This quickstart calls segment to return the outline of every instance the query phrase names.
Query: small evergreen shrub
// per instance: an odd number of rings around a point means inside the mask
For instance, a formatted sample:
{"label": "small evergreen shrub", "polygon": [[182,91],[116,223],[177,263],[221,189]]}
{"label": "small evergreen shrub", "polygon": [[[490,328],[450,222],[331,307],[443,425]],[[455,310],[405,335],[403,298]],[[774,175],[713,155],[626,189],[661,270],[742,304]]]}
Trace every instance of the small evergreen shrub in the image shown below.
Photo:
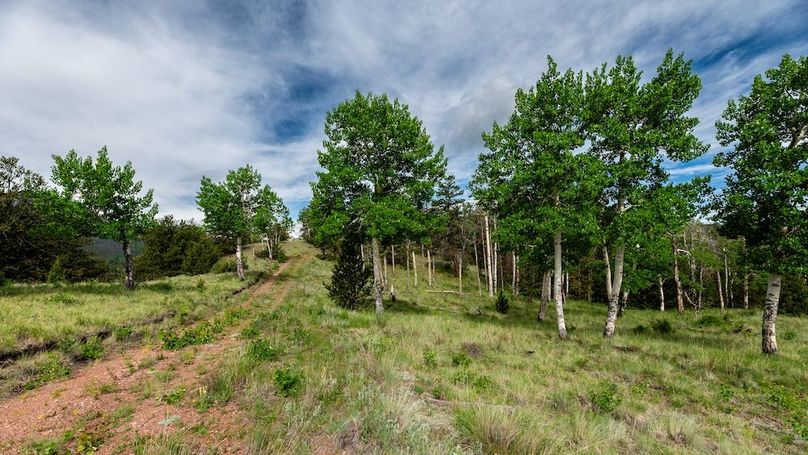
{"label": "small evergreen shrub", "polygon": [[787,341],[790,341],[795,339],[797,334],[796,333],[796,332],[790,330],[785,332],[784,331],[782,338]]}
{"label": "small evergreen shrub", "polygon": [[[350,310],[354,310],[369,306],[371,299],[371,291],[372,287],[371,278],[372,270],[363,263],[361,252],[362,237],[356,228],[348,227],[340,244],[340,251],[333,269],[330,283],[326,285],[329,297],[336,305]],[[348,223],[350,227],[357,223]]]}
{"label": "small evergreen shrub", "polygon": [[67,280],[67,276],[64,264],[63,256],[58,256],[51,265],[47,275],[47,283],[62,283]]}
{"label": "small evergreen shrub", "polygon": [[209,237],[203,237],[197,241],[192,243],[188,248],[182,262],[181,268],[182,272],[191,275],[197,275],[210,272],[212,267],[217,263],[221,255],[221,251],[219,249]]}
{"label": "small evergreen shrub", "polygon": [[502,291],[499,291],[495,304],[497,313],[498,312],[501,314],[507,314],[509,310],[509,303],[508,299]]}

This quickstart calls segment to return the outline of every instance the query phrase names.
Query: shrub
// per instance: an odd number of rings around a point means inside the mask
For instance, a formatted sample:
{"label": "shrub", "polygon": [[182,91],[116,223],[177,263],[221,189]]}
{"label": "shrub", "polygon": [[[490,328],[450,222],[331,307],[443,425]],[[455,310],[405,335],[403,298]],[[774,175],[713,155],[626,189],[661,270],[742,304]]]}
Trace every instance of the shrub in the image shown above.
{"label": "shrub", "polygon": [[204,322],[195,327],[185,330],[182,334],[178,334],[171,330],[162,330],[159,335],[165,349],[172,350],[177,350],[188,346],[208,343],[213,340],[214,327],[209,323]]}
{"label": "shrub", "polygon": [[502,291],[499,291],[497,296],[495,305],[497,311],[501,314],[507,314],[509,310],[509,303],[508,299]]}
{"label": "shrub", "polygon": [[470,365],[472,361],[471,357],[467,353],[463,352],[459,352],[454,354],[453,353],[451,360],[452,366],[459,367],[466,367]]}
{"label": "shrub", "polygon": [[[218,260],[213,266],[211,270],[214,273],[236,273],[236,261],[234,257],[223,257]],[[248,269],[246,262],[243,262],[244,270]]]}
{"label": "shrub", "polygon": [[273,378],[276,386],[280,395],[287,397],[293,397],[298,395],[302,389],[304,378],[303,373],[292,367],[285,367],[275,371]]}
{"label": "shrub", "polygon": [[278,356],[278,351],[274,348],[271,345],[268,340],[259,339],[250,343],[248,350],[248,354],[251,358],[262,361],[275,360]]}
{"label": "shrub", "polygon": [[429,348],[425,348],[423,352],[423,362],[426,367],[433,368],[437,366],[437,358],[436,354],[433,350]]}
{"label": "shrub", "polygon": [[613,412],[621,402],[622,400],[618,393],[618,386],[612,382],[604,381],[595,390],[590,393],[590,399],[595,409],[600,412],[607,413]]}
{"label": "shrub", "polygon": [[183,260],[181,268],[183,272],[192,275],[197,275],[210,272],[212,267],[217,263],[221,255],[221,252],[211,239],[207,237],[203,237],[190,245]]}
{"label": "shrub", "polygon": [[796,332],[790,330],[785,332],[784,332],[782,337],[783,339],[788,341],[793,340],[796,338]]}
{"label": "shrub", "polygon": [[666,319],[655,319],[651,324],[651,329],[656,332],[660,334],[670,334],[674,332],[674,329],[670,321]]}
{"label": "shrub", "polygon": [[94,360],[98,359],[102,357],[104,353],[104,349],[101,338],[95,336],[88,338],[80,347],[81,359]]}
{"label": "shrub", "polygon": [[65,269],[63,256],[58,256],[52,263],[47,275],[47,283],[61,283],[65,282],[67,278]]}
{"label": "shrub", "polygon": [[712,314],[708,314],[700,317],[696,322],[696,325],[703,327],[720,327],[724,326],[725,322],[722,318]]}
{"label": "shrub", "polygon": [[[326,285],[329,297],[338,306],[351,310],[358,309],[369,305],[371,298],[371,268],[366,267],[362,259],[361,250],[362,238],[357,229],[347,228],[344,236],[340,244],[340,251],[332,272],[331,282]],[[358,223],[348,223],[349,227]]]}
{"label": "shrub", "polygon": [[67,305],[71,305],[80,303],[79,299],[74,296],[69,294],[65,292],[60,291],[48,297],[47,301],[50,303],[55,303]]}

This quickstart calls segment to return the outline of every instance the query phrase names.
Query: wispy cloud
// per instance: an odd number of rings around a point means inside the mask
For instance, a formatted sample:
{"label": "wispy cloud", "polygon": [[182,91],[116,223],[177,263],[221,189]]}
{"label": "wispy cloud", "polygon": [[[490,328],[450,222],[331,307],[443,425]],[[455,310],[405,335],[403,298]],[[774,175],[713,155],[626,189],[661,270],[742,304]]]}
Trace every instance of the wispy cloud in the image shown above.
{"label": "wispy cloud", "polygon": [[[797,1],[745,3],[711,0],[624,2],[534,2],[530,1],[366,2],[351,1],[191,2],[0,2],[0,131],[5,153],[19,156],[27,166],[49,175],[50,155],[73,148],[88,155],[106,143],[116,160],[132,160],[146,185],[154,188],[163,212],[198,217],[193,198],[202,174],[221,179],[227,170],[248,163],[255,165],[296,211],[310,196],[308,181],[313,179],[325,112],[355,90],[390,93],[405,102],[422,119],[436,144],[446,144],[451,170],[462,180],[469,176],[482,149],[481,132],[510,115],[514,89],[531,85],[546,66],[545,55],[552,54],[562,66],[588,70],[620,53],[634,55],[639,65],[650,73],[669,46],[693,59],[705,85],[693,111],[703,121],[696,132],[716,151],[713,125],[729,99],[745,91],[754,75],[776,64],[783,52],[808,53],[808,37],[803,33],[808,13]],[[707,173],[722,174],[704,161],[670,167],[676,179]]]}

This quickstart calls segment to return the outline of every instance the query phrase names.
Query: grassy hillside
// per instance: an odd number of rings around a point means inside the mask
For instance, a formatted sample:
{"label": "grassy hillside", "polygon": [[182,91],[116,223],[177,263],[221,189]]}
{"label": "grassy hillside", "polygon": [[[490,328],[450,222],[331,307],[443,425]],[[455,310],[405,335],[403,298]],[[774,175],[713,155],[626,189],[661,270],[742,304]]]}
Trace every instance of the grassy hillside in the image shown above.
{"label": "grassy hillside", "polygon": [[[462,296],[428,291],[455,289],[457,279],[440,273],[436,287],[427,288],[422,272],[420,288],[407,287],[403,270],[396,270],[392,279],[400,295],[380,320],[371,312],[347,312],[330,303],[321,284],[329,279],[330,263],[315,259],[288,270],[289,291],[278,307],[257,313],[248,332],[261,342],[249,341],[245,350],[228,358],[209,384],[209,392],[236,390],[234,398],[250,416],[254,426],[247,435],[254,453],[326,453],[338,449],[376,453],[717,453],[802,452],[806,450],[808,398],[808,320],[784,317],[778,322],[783,348],[776,358],[759,355],[759,316],[754,312],[690,312],[683,316],[649,310],[631,310],[618,322],[619,334],[610,342],[600,337],[605,307],[583,302],[569,302],[566,313],[572,339],[563,342],[556,339],[554,321],[535,323],[536,306],[517,299],[506,317],[493,312],[492,302],[473,293]],[[272,356],[256,355],[254,346],[263,342],[272,347]],[[470,276],[466,289],[477,289]],[[297,242],[292,249],[310,248]]]}
{"label": "grassy hillside", "polygon": [[[759,314],[741,311],[676,314],[630,309],[618,322],[618,336],[607,342],[600,337],[605,311],[604,306],[571,300],[566,308],[571,340],[558,341],[554,321],[535,322],[536,304],[513,298],[508,315],[495,313],[492,300],[477,295],[474,274],[468,273],[464,295],[442,292],[456,290],[456,278],[440,271],[435,286],[426,286],[423,264],[419,264],[419,288],[408,285],[403,267],[389,273],[399,295],[380,319],[371,311],[351,312],[333,306],[322,284],[329,279],[331,263],[315,258],[316,250],[299,240],[286,244],[291,265],[217,336],[201,342],[229,344],[220,356],[200,356],[193,346],[168,347],[165,336],[143,341],[177,351],[170,367],[151,366],[146,381],[128,391],[108,386],[123,402],[137,422],[143,407],[172,418],[158,433],[141,433],[113,412],[88,414],[69,438],[32,441],[27,447],[75,448],[78,435],[88,435],[105,450],[121,453],[227,453],[226,447],[242,447],[251,453],[579,453],[805,453],[808,434],[808,319],[780,318],[781,353],[771,358],[759,354]],[[181,280],[165,290],[142,288],[144,302],[127,301],[133,306],[151,308],[163,301],[194,299],[194,285]],[[227,289],[229,277],[205,275],[205,289]],[[194,374],[175,373],[183,368]],[[174,376],[191,382],[177,383]],[[255,271],[266,264],[252,264]]]}

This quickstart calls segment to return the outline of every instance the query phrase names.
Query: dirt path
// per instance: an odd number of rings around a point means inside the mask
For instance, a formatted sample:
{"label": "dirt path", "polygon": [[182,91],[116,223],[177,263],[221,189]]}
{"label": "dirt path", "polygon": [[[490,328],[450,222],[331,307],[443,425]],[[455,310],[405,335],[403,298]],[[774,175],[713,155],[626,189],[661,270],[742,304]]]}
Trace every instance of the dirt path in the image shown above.
{"label": "dirt path", "polygon": [[[211,367],[215,367],[227,352],[240,346],[238,335],[240,326],[228,328],[221,337],[209,344],[188,347],[177,351],[165,351],[157,347],[142,347],[115,354],[74,371],[69,378],[48,384],[0,403],[0,453],[17,453],[32,441],[60,441],[67,430],[73,433],[73,444],[98,447],[98,453],[132,453],[125,445],[137,437],[182,432],[182,442],[199,448],[202,454],[215,447],[219,453],[247,453],[247,448],[243,440],[246,419],[233,401],[200,413],[191,403],[203,391],[205,377]],[[259,297],[274,287],[279,287],[276,302],[284,296],[289,284],[277,279],[289,266],[301,258],[295,257],[280,266],[270,278],[253,287],[244,305],[250,305]]]}

